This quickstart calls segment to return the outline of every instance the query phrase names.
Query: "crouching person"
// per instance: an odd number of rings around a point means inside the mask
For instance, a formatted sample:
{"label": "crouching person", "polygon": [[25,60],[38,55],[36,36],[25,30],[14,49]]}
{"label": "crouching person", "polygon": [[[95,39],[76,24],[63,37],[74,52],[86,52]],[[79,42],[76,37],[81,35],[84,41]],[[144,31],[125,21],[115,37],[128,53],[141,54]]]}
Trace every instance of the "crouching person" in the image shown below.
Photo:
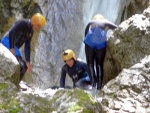
{"label": "crouching person", "polygon": [[74,52],[70,49],[66,50],[65,50],[62,55],[62,58],[65,63],[65,64],[62,68],[60,82],[60,86],[61,88],[65,88],[65,79],[67,74],[71,77],[73,84],[74,89],[76,87],[83,89],[87,90],[86,89],[90,86],[90,81],[89,76],[87,72],[87,67],[86,63],[82,62],[84,61],[77,60]]}
{"label": "crouching person", "polygon": [[[33,15],[31,19],[22,19],[15,22],[12,26],[5,34],[2,38],[1,42],[6,48],[10,50],[10,51],[17,59],[20,65],[20,81],[22,80],[26,71],[29,73],[32,71],[32,67],[30,63],[30,50],[31,44],[30,44],[32,37],[34,33],[34,31],[39,31],[45,26],[46,22],[46,21],[43,15],[39,13],[37,13]],[[23,46],[24,44],[24,51],[26,62],[24,59],[23,61],[22,55],[19,49],[20,48]]]}

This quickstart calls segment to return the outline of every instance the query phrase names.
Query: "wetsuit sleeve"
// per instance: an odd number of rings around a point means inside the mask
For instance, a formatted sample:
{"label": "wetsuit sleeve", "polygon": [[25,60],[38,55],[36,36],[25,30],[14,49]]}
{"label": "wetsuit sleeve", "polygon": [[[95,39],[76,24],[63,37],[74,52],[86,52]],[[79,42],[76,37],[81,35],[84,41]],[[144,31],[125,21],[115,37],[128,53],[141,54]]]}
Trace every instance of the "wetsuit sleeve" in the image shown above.
{"label": "wetsuit sleeve", "polygon": [[24,25],[24,23],[20,22],[18,23],[13,25],[10,31],[9,32],[9,37],[10,43],[9,41],[10,47],[10,49],[14,48],[15,44],[15,40],[17,40],[17,37],[19,33],[18,34],[18,30],[22,28]]}
{"label": "wetsuit sleeve", "polygon": [[88,72],[88,68],[86,63],[84,62],[80,62],[81,65],[84,70],[84,71]]}
{"label": "wetsuit sleeve", "polygon": [[86,36],[89,30],[90,25],[89,23],[86,27],[85,32],[85,36]]}
{"label": "wetsuit sleeve", "polygon": [[27,62],[30,62],[30,50],[31,46],[30,48],[31,44],[30,46],[31,38],[30,38],[26,40],[25,43],[24,49],[25,57]]}
{"label": "wetsuit sleeve", "polygon": [[60,85],[61,88],[64,88],[65,87],[65,83],[66,73],[65,66],[63,66],[61,72]]}
{"label": "wetsuit sleeve", "polygon": [[110,29],[114,29],[118,27],[118,26],[107,20],[106,21],[106,27],[107,25]]}
{"label": "wetsuit sleeve", "polygon": [[15,41],[16,35],[15,31],[12,31],[9,36],[9,39],[10,49],[13,49],[15,45]]}
{"label": "wetsuit sleeve", "polygon": [[27,40],[26,39],[24,49],[25,57],[27,62],[30,62],[30,57],[31,43],[31,39],[33,35],[33,32],[31,32],[31,34]]}

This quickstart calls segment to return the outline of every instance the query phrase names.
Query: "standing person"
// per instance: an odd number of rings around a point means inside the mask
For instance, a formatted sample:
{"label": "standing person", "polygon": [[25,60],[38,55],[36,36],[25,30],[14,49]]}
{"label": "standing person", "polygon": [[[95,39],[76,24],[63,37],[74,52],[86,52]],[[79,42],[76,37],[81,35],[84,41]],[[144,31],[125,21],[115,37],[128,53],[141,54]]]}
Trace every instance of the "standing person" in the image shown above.
{"label": "standing person", "polygon": [[[85,46],[86,59],[88,67],[90,78],[92,83],[92,87],[95,87],[97,84],[97,88],[98,90],[101,89],[102,85],[103,77],[103,68],[104,60],[106,52],[106,43],[107,39],[106,34],[106,28],[113,29],[117,28],[117,26],[109,21],[105,19],[104,18],[102,15],[98,14],[94,16],[93,20],[90,21],[86,27],[85,32],[85,36],[84,40]],[[94,64],[96,63],[96,73],[94,69]]]}
{"label": "standing person", "polygon": [[[33,15],[31,19],[23,19],[16,21],[13,25],[6,33],[2,38],[1,42],[5,47],[9,49],[12,54],[16,57],[20,65],[20,81],[22,80],[24,75],[26,71],[29,73],[30,73],[32,68],[30,62],[30,45],[31,39],[33,35],[34,31],[40,31],[42,27],[44,27],[46,23],[46,21],[42,14],[38,13],[37,13]],[[24,50],[25,56],[26,61],[24,61],[20,52],[19,49],[25,42]]]}
{"label": "standing person", "polygon": [[62,58],[65,63],[65,64],[62,68],[60,82],[60,86],[61,88],[65,88],[65,82],[66,74],[68,74],[71,78],[73,83],[73,87],[78,87],[82,89],[88,88],[86,86],[90,85],[90,81],[89,76],[87,72],[87,67],[86,63],[83,62],[76,59],[75,53],[70,49],[66,50],[65,50],[62,55]]}

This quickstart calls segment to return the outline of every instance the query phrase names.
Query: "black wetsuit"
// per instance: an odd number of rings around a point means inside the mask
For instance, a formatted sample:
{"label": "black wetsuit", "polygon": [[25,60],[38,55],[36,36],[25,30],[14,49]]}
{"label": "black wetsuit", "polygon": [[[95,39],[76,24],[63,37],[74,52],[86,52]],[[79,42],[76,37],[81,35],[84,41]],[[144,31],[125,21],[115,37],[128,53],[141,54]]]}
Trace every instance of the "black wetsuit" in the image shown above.
{"label": "black wetsuit", "polygon": [[89,76],[87,72],[87,67],[86,63],[85,63],[81,61],[76,60],[74,63],[75,64],[71,67],[69,67],[66,63],[62,68],[60,82],[60,87],[64,88],[65,86],[65,82],[66,74],[68,74],[71,78],[73,82],[73,87],[76,87],[76,83],[80,80],[81,80],[82,78],[82,83],[80,83],[80,85],[85,83],[83,83],[84,82],[91,84],[90,83]]}
{"label": "black wetsuit", "polygon": [[[101,89],[103,78],[103,65],[106,52],[106,43],[107,39],[105,29],[107,28],[111,29],[115,29],[117,27],[116,25],[112,23],[107,20],[103,19],[98,19],[100,20],[94,20],[90,21],[86,27],[85,32],[85,40],[84,38],[85,47],[86,59],[90,76],[91,82],[92,82],[92,86],[95,87],[97,82],[97,89]],[[96,63],[96,73],[94,70],[94,63]]]}
{"label": "black wetsuit", "polygon": [[27,69],[26,63],[25,62],[22,58],[22,56],[19,50],[20,47],[25,43],[24,49],[26,61],[29,62],[30,62],[30,47],[31,37],[32,37],[34,32],[33,31],[31,23],[29,19],[24,19],[16,21],[6,34],[3,36],[2,40],[2,44],[9,49],[15,49],[15,55],[17,59],[18,60],[21,67],[20,77],[20,81],[22,79]]}

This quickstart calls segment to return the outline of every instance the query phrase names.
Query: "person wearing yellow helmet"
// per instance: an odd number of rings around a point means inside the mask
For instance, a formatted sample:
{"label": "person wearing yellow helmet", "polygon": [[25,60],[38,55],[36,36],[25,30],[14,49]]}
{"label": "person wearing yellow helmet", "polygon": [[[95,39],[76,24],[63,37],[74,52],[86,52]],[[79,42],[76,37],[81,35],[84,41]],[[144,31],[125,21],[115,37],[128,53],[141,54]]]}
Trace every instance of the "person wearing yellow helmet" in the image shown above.
{"label": "person wearing yellow helmet", "polygon": [[[88,66],[88,70],[90,77],[92,85],[92,87],[96,87],[99,91],[100,90],[102,86],[103,76],[103,68],[104,60],[106,52],[106,39],[107,41],[106,32],[107,34],[106,28],[113,29],[117,28],[117,25],[116,25],[109,21],[104,18],[101,14],[98,14],[93,17],[93,18],[87,25],[85,29],[85,37],[83,43],[84,41],[85,47],[86,61]],[[95,70],[94,65],[96,65],[96,72]]]}
{"label": "person wearing yellow helmet", "polygon": [[[41,28],[41,27],[44,27],[46,23],[46,21],[42,14],[39,13],[34,14],[31,19],[31,22],[33,27],[33,29],[35,28],[36,31],[36,28],[38,28],[38,27]],[[37,27],[37,26],[39,26]],[[38,29],[39,30],[39,29]]]}
{"label": "person wearing yellow helmet", "polygon": [[[12,26],[5,34],[2,38],[1,42],[5,47],[9,49],[12,54],[16,57],[20,65],[20,81],[22,80],[24,75],[26,71],[29,73],[30,73],[32,68],[30,64],[30,45],[31,39],[33,35],[34,31],[38,31],[43,27],[45,26],[46,22],[46,21],[43,15],[39,13],[35,13],[31,19],[21,19],[15,22]],[[22,58],[22,55],[19,49],[25,42],[25,44],[24,49],[26,61],[25,62]]]}
{"label": "person wearing yellow helmet", "polygon": [[68,74],[71,78],[73,83],[73,87],[78,87],[82,89],[86,89],[89,84],[90,86],[90,81],[89,76],[87,72],[87,67],[86,63],[82,62],[84,61],[78,60],[77,60],[74,52],[72,51],[74,50],[68,49],[66,50],[62,53],[62,59],[65,63],[65,64],[62,68],[60,82],[60,86],[61,88],[65,88],[65,82],[66,74]]}

